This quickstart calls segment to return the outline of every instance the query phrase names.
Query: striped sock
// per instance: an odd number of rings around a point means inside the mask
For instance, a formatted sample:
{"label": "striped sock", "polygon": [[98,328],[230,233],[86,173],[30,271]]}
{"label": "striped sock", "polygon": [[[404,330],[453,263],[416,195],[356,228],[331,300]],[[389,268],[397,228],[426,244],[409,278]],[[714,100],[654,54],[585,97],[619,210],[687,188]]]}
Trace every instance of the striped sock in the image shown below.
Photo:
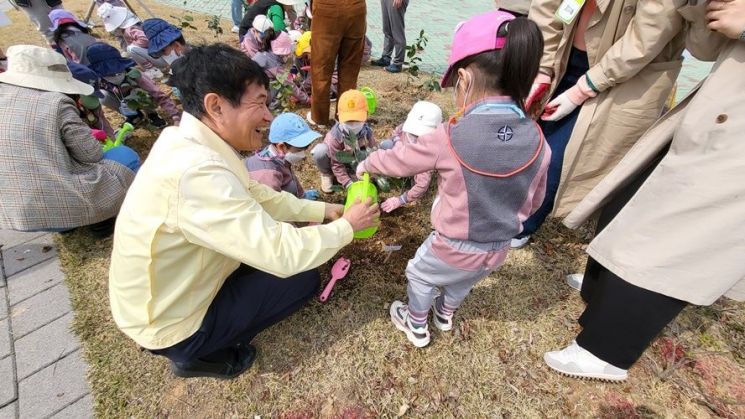
{"label": "striped sock", "polygon": [[457,308],[458,307],[453,307],[448,305],[444,303],[444,298],[438,298],[435,303],[436,305],[437,311],[442,314],[448,316],[452,316]]}
{"label": "striped sock", "polygon": [[412,326],[419,328],[423,327],[427,324],[428,311],[421,312],[417,312],[413,311],[409,308],[409,316]]}

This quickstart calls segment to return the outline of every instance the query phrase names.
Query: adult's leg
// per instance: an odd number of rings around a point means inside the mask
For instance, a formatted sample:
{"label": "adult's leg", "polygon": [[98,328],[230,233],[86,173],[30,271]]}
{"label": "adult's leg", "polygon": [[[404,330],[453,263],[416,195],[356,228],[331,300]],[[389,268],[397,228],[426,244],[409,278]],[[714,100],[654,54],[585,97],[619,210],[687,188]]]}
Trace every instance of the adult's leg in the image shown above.
{"label": "adult's leg", "polygon": [[157,354],[163,355],[176,362],[184,362],[200,358],[207,359],[218,357],[223,353],[239,344],[247,344],[261,331],[286,318],[304,305],[317,291],[321,277],[317,270],[307,271],[284,279],[243,265],[228,277],[211,304],[199,330],[189,338],[169,348],[153,351]]}
{"label": "adult's leg", "polygon": [[341,96],[344,92],[356,88],[362,60],[364,49],[366,25],[366,9],[359,10],[355,8],[349,7],[352,9],[339,50],[338,63],[338,95]]}
{"label": "adult's leg", "polygon": [[579,345],[597,357],[619,368],[627,369],[636,362],[651,342],[667,324],[673,320],[687,304],[686,302],[635,286],[625,281],[608,270],[603,270],[599,277],[587,309],[592,314],[584,316],[583,329],[575,340]]}
{"label": "adult's leg", "polygon": [[405,15],[409,0],[402,0],[401,7],[397,8],[391,4],[389,12],[390,20],[390,24],[392,36],[395,47],[395,56],[393,57],[392,64],[404,65],[405,57],[406,40],[405,29]]}
{"label": "adult's leg", "polygon": [[243,4],[243,0],[231,0],[231,18],[234,26],[239,26],[241,22],[244,13]]}
{"label": "adult's leg", "polygon": [[342,23],[339,21],[338,10],[329,10],[327,5],[314,4],[311,44],[311,80],[312,84],[311,105],[311,115],[314,122],[323,125],[328,125],[329,121],[330,99],[330,92],[332,80],[332,76],[343,35],[339,28]]}
{"label": "adult's leg", "polygon": [[392,29],[390,19],[390,9],[392,8],[393,0],[381,0],[382,21],[383,27],[384,41],[383,45],[382,58],[385,59],[390,60],[393,52],[394,46],[394,41],[392,33]]}
{"label": "adult's leg", "polygon": [[[49,12],[53,9],[47,4],[45,0],[30,0],[31,6],[29,7],[22,7],[20,8],[29,18],[35,25],[37,29],[45,38],[50,45],[53,43],[53,32],[51,29],[52,24],[48,16]],[[55,9],[61,7],[58,6],[53,8]]]}
{"label": "adult's leg", "polygon": [[[551,149],[551,159],[547,174],[547,183],[544,201],[536,212],[523,222],[523,231],[516,237],[521,238],[534,234],[553,210],[555,198],[560,182],[565,149],[569,141],[580,111],[580,106],[570,114],[558,121],[550,122],[541,121],[540,123],[547,141]],[[566,73],[558,85],[553,97],[556,97],[576,84],[578,80],[588,69],[587,54],[573,48]]]}

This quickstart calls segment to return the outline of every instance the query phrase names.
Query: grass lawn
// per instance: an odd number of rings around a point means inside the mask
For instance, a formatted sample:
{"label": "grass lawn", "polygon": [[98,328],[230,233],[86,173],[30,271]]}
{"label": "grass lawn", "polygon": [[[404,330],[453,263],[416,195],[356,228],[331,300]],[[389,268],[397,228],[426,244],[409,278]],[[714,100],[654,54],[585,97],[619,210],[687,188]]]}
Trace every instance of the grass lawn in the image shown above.
{"label": "grass lawn", "polygon": [[[578,294],[562,283],[565,274],[582,271],[592,227],[570,232],[555,222],[548,223],[528,247],[511,253],[502,269],[477,286],[457,314],[455,330],[449,333],[434,332],[431,346],[416,350],[390,323],[387,309],[391,300],[405,298],[405,264],[430,231],[429,215],[432,193],[424,201],[385,216],[380,231],[370,240],[354,242],[340,253],[353,261],[352,271],[325,305],[315,301],[284,322],[263,333],[254,341],[260,352],[252,370],[232,382],[209,379],[182,380],[171,377],[166,360],[141,350],[114,327],[109,308],[107,282],[111,239],[97,241],[80,230],[57,240],[75,311],[74,330],[82,339],[97,415],[104,417],[249,417],[254,416],[294,418],[329,417],[536,417],[540,416],[621,417],[745,417],[745,305],[723,300],[708,308],[687,308],[631,370],[629,381],[618,385],[569,379],[549,371],[542,361],[543,352],[565,346],[578,332],[576,321],[584,306]],[[417,99],[427,97],[452,112],[451,92],[427,93],[407,84],[406,75],[391,75],[366,66],[360,77],[360,85],[372,86],[382,98],[372,122],[378,139],[388,135]],[[23,14],[10,12],[14,25],[0,29],[0,47],[5,48],[16,43],[44,43]],[[198,29],[185,31],[190,42],[211,42],[217,39],[207,28],[207,17],[190,13]],[[139,129],[130,143],[144,156],[159,133]],[[305,185],[319,187],[319,178],[308,160],[298,170]],[[173,21],[187,13],[150,2],[153,11]],[[65,6],[82,17],[87,9],[88,1],[65,0]],[[382,251],[383,244],[401,244],[403,249],[388,256]],[[224,42],[234,43],[227,20],[222,22]],[[324,200],[342,202],[342,195],[323,195]],[[112,41],[99,26],[94,33],[108,41]],[[110,115],[115,126],[122,120],[116,115]],[[327,278],[328,267],[321,268]]]}

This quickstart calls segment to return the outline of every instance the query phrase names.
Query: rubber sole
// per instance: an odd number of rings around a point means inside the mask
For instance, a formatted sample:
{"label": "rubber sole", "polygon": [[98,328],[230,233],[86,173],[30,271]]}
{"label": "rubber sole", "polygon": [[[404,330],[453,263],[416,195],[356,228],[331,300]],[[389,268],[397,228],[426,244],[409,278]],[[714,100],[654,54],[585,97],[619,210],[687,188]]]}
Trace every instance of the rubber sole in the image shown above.
{"label": "rubber sole", "polygon": [[553,370],[563,375],[568,377],[586,380],[592,380],[613,383],[618,383],[626,381],[628,377],[624,377],[622,378],[606,376],[591,374],[586,374],[570,373],[556,368],[547,363],[546,365]]}
{"label": "rubber sole", "polygon": [[392,304],[389,311],[391,318],[392,322],[397,329],[405,333],[408,340],[415,346],[419,348],[425,347],[429,344],[431,340],[429,336],[425,339],[418,339],[414,336],[412,331],[404,324],[401,324],[399,319],[395,311],[397,306]]}

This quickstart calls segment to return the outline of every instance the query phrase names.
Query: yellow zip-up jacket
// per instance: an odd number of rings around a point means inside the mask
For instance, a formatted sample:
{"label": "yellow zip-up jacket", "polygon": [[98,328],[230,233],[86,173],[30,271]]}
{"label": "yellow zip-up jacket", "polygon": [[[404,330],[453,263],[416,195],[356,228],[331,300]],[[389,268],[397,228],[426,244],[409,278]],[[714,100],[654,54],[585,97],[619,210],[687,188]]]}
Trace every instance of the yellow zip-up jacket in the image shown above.
{"label": "yellow zip-up jacket", "polygon": [[287,277],[316,267],[326,262],[353,239],[352,226],[344,218],[325,225],[297,228],[287,222],[323,222],[325,204],[299,199],[286,192],[279,192],[250,179],[238,153],[198,119],[185,112],[179,127],[166,128],[156,142],[129,190],[117,219],[110,270],[109,292],[113,318],[121,330],[141,346],[150,349],[162,349],[183,341],[198,330],[210,304],[227,277],[243,263],[280,277]]}

